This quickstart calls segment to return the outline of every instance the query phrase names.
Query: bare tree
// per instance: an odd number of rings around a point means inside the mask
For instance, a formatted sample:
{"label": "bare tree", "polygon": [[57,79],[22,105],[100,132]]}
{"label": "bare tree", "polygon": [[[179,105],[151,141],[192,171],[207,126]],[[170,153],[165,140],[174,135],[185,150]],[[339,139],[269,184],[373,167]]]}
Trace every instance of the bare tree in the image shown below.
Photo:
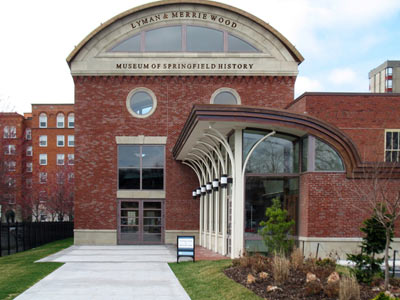
{"label": "bare tree", "polygon": [[384,261],[385,265],[385,288],[387,291],[389,284],[389,252],[391,240],[391,235],[394,229],[396,221],[400,218],[400,187],[399,180],[395,178],[394,170],[398,164],[392,163],[377,163],[365,170],[362,179],[354,179],[356,183],[353,190],[354,195],[365,203],[365,207],[358,207],[356,208],[365,211],[370,215],[374,215],[379,222],[385,229],[385,236],[386,240]]}

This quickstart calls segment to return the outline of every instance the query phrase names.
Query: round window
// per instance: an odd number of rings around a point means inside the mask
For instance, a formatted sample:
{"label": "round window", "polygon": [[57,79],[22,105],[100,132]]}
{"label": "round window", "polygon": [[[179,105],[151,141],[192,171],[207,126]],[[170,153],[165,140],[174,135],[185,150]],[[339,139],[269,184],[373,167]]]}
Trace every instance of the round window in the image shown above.
{"label": "round window", "polygon": [[216,104],[240,104],[240,98],[238,94],[235,90],[226,88],[221,88],[214,92],[214,93],[211,98],[211,103]]}
{"label": "round window", "polygon": [[154,94],[151,90],[144,88],[139,88],[131,91],[127,98],[127,107],[130,113],[134,116],[140,118],[145,118],[151,115],[155,110],[157,103],[156,98]]}

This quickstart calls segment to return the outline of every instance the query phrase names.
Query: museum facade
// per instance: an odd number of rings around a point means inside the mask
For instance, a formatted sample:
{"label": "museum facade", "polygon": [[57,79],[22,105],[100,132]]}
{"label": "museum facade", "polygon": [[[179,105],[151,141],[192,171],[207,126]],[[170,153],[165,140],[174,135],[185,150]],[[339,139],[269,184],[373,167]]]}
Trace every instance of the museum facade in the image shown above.
{"label": "museum facade", "polygon": [[266,209],[277,197],[295,221],[294,236],[306,253],[314,253],[317,246],[323,256],[333,250],[346,251],[355,247],[360,240],[359,226],[369,213],[355,208],[366,206],[353,192],[360,186],[368,186],[369,175],[380,162],[384,175],[380,177],[391,182],[391,187],[399,186],[399,94],[307,93],[294,100],[294,86],[302,56],[290,42],[267,23],[237,8],[211,1],[167,1],[144,5],[117,15],[90,33],[73,51],[67,59],[75,85],[75,244],[153,244],[176,243],[176,235],[195,235],[197,243],[216,252],[233,257],[241,256],[244,250],[266,251],[258,231]]}

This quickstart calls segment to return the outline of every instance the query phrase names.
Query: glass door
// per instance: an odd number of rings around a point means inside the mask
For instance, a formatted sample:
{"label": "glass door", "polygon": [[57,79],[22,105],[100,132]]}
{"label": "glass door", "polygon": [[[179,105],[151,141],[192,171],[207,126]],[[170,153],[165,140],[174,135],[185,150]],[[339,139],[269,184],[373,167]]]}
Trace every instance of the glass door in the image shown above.
{"label": "glass door", "polygon": [[163,201],[157,200],[119,200],[118,235],[118,244],[162,244],[164,241],[164,224]]}

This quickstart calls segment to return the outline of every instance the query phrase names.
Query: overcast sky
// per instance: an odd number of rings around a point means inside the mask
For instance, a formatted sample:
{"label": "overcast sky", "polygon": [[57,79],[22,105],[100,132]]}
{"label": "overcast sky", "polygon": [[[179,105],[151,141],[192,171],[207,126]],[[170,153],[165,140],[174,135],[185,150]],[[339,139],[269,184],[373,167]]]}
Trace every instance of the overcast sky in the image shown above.
{"label": "overcast sky", "polygon": [[[240,8],[266,21],[287,38],[298,49],[305,59],[299,68],[299,75],[296,82],[296,97],[306,91],[327,91],[368,92],[368,71],[387,60],[400,60],[400,0],[394,0],[229,0],[221,0],[221,2]],[[121,0],[103,1],[80,0],[56,1],[52,0],[16,1],[0,1],[0,101],[0,110],[6,107],[14,107],[19,113],[31,111],[31,103],[72,103],[74,98],[74,89],[66,58],[76,45],[98,26],[119,13],[150,1],[134,0]]]}

